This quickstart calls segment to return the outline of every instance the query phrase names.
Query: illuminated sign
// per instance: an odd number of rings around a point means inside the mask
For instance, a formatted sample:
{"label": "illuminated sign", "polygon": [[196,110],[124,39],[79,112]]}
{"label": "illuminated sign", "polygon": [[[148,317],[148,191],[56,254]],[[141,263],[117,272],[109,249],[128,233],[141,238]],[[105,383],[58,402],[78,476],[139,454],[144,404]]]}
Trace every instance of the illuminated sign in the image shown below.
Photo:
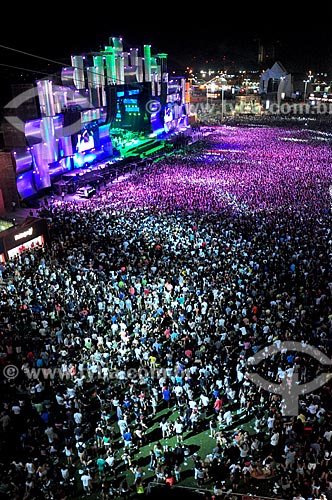
{"label": "illuminated sign", "polygon": [[30,227],[28,230],[18,234],[14,235],[14,237],[15,241],[26,238],[26,237],[31,236],[32,236],[33,232],[33,227]]}

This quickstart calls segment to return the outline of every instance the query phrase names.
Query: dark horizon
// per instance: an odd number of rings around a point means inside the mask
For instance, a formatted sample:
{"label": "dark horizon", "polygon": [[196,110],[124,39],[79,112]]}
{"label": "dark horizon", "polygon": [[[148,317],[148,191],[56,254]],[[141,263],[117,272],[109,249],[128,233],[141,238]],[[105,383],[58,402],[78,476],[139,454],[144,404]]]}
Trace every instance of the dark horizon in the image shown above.
{"label": "dark horizon", "polygon": [[[317,33],[308,31],[285,33],[274,30],[257,30],[247,31],[238,28],[227,31],[214,23],[199,29],[191,25],[181,25],[178,30],[170,30],[156,22],[141,22],[138,28],[123,27],[120,22],[99,22],[92,28],[84,30],[79,22],[59,31],[53,20],[53,27],[48,25],[28,33],[22,31],[3,34],[0,47],[1,97],[2,103],[11,97],[11,84],[29,83],[60,71],[62,66],[70,65],[70,56],[99,51],[109,43],[109,37],[118,36],[123,37],[124,51],[134,46],[142,52],[144,44],[151,44],[153,54],[163,52],[168,54],[167,63],[169,72],[175,71],[178,76],[184,75],[187,65],[197,70],[209,67],[220,70],[259,69],[266,69],[272,66],[275,61],[280,61],[290,74],[304,74],[310,70],[314,73],[323,72],[328,74],[328,78],[332,79],[332,42],[326,31]],[[260,68],[258,64],[258,50],[260,43],[265,48],[264,61]]]}
{"label": "dark horizon", "polygon": [[283,33],[276,31],[263,31],[255,30],[251,31],[235,30],[228,32],[211,27],[199,30],[199,34],[188,29],[181,29],[170,36],[169,32],[157,29],[152,25],[141,30],[122,29],[117,26],[105,27],[98,25],[98,29],[82,33],[79,25],[73,27],[56,38],[51,37],[48,30],[40,30],[29,34],[28,38],[24,37],[22,32],[19,37],[11,34],[2,37],[1,45],[14,49],[13,51],[0,47],[0,62],[7,62],[24,61],[28,67],[39,66],[41,59],[18,53],[23,52],[44,58],[70,64],[70,56],[85,53],[102,50],[112,36],[122,36],[125,50],[133,46],[142,49],[144,44],[151,44],[153,53],[163,52],[167,53],[170,60],[186,66],[188,59],[197,58],[203,61],[213,59],[215,63],[222,65],[223,60],[240,65],[248,64],[253,66],[257,64],[259,44],[263,45],[268,53],[277,60],[281,60],[285,67],[289,64],[290,70],[332,71],[332,42],[327,32],[314,33],[302,32]]}

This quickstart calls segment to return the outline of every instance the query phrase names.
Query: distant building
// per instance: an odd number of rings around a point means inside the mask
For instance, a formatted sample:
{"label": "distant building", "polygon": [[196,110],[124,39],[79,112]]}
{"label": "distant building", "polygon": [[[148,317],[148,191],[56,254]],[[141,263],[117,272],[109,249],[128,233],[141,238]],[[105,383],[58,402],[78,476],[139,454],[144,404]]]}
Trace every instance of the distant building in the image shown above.
{"label": "distant building", "polygon": [[294,93],[292,78],[292,75],[288,73],[282,64],[279,61],[274,63],[272,67],[264,71],[261,76],[259,86],[259,94],[264,95],[275,100],[281,101],[281,99],[293,97]]}

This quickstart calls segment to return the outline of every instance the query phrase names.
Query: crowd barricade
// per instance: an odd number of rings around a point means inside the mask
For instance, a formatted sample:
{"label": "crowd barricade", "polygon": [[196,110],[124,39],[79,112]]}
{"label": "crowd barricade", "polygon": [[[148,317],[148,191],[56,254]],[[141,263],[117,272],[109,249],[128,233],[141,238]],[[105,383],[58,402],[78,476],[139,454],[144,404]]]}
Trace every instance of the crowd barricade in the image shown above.
{"label": "crowd barricade", "polygon": [[198,487],[191,487],[176,485],[171,486],[154,481],[148,483],[145,493],[147,497],[150,495],[154,497],[158,493],[162,494],[168,491],[176,494],[176,497],[188,499],[186,500],[204,498],[211,498],[211,500],[277,500],[287,500],[283,498],[274,496],[272,497],[234,492],[227,490],[218,495],[214,494],[213,488],[210,489]]}

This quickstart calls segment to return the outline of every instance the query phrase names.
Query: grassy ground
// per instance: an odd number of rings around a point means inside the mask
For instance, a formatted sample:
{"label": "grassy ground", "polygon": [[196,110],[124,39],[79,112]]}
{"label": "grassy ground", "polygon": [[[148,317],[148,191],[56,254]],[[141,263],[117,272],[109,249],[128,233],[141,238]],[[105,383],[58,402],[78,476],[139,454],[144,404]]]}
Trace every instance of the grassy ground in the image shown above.
{"label": "grassy ground", "polygon": [[[148,430],[146,436],[148,444],[140,448],[133,458],[133,462],[138,464],[144,469],[144,485],[146,486],[149,482],[154,480],[154,473],[148,470],[149,462],[149,452],[158,441],[163,445],[169,445],[172,449],[176,444],[176,436],[166,439],[162,439],[159,424],[161,417],[164,416],[173,421],[177,418],[179,414],[177,410],[173,408],[160,410],[152,421],[152,424]],[[201,429],[196,433],[186,431],[183,436],[184,443],[190,448],[191,453],[196,453],[202,458],[211,453],[216,444],[215,439],[210,437],[209,428],[209,422],[207,418],[201,425]],[[273,496],[272,489],[274,480],[272,479],[260,480],[258,484],[248,485],[241,482],[239,486],[238,492],[244,494],[257,494],[258,490],[260,496]],[[253,433],[253,416],[248,415],[245,411],[240,414],[233,412],[233,424],[231,428],[225,428],[224,433],[228,435],[232,434],[236,428],[246,430],[251,434]],[[181,478],[178,485],[197,489],[197,485],[194,479],[194,461],[191,457],[181,465]],[[110,476],[109,480],[115,477],[117,485],[125,476],[130,486],[134,484],[134,473],[130,470],[125,470],[119,465],[115,470],[115,476]],[[82,498],[82,491],[81,482],[78,475],[77,482],[77,486],[79,494],[69,498],[75,499]],[[202,488],[212,491],[214,481],[212,478],[207,480]],[[92,499],[99,499],[101,494],[93,493],[87,496]],[[224,478],[219,478],[226,480],[226,489],[230,488],[229,474]],[[93,490],[96,491],[100,489],[96,483]],[[123,447],[118,455],[122,453]]]}

